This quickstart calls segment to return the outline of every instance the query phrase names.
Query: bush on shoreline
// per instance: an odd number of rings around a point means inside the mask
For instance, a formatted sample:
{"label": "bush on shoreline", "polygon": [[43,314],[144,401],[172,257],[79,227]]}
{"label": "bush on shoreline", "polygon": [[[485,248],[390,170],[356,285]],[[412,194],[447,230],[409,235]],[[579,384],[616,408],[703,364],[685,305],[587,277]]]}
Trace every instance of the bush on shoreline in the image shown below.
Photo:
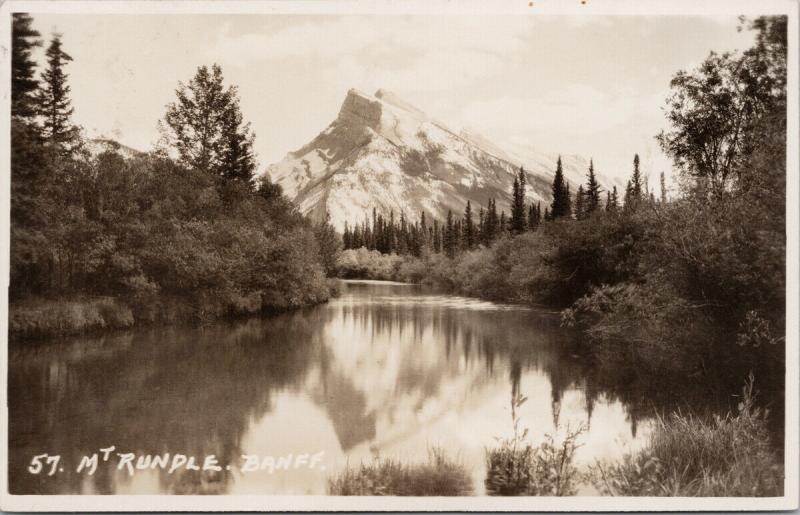
{"label": "bush on shoreline", "polygon": [[329,493],[333,495],[352,496],[356,495],[393,496],[459,496],[470,495],[473,490],[471,477],[463,465],[451,459],[439,448],[430,449],[427,463],[406,464],[396,460],[376,458],[373,462],[354,467],[349,467],[329,480]]}
{"label": "bush on shoreline", "polygon": [[743,390],[737,413],[705,418],[674,413],[665,418],[659,418],[647,444],[642,450],[625,456],[620,463],[598,464],[592,471],[593,482],[602,493],[609,495],[642,496],[783,496],[783,465],[770,445],[765,413],[754,405],[752,376]]}

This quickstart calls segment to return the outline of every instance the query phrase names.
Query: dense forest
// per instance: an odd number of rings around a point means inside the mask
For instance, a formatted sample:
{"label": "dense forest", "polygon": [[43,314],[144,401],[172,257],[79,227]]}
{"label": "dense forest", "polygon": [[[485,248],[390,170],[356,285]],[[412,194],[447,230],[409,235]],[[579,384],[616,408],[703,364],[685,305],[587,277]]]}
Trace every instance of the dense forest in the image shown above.
{"label": "dense forest", "polygon": [[696,69],[675,74],[664,110],[671,127],[656,137],[678,172],[678,190],[667,192],[662,174],[658,193],[647,186],[635,155],[631,175],[621,199],[616,190],[602,192],[590,163],[585,182],[573,196],[557,162],[550,206],[525,205],[523,173],[513,184],[511,213],[498,215],[492,198],[474,216],[474,205],[444,221],[426,219],[424,213],[412,224],[401,214],[398,220],[393,213],[348,224],[338,265],[339,276],[379,278],[432,283],[458,293],[491,299],[553,306],[563,309],[564,322],[584,329],[596,353],[607,358],[633,360],[651,370],[671,370],[690,375],[705,374],[711,369],[726,370],[739,380],[752,369],[761,382],[782,381],[785,320],[785,272],[786,18],[763,18],[741,22],[756,33],[755,46],[741,53],[712,54]]}
{"label": "dense forest", "polygon": [[68,70],[71,59],[58,33],[53,35],[46,48],[46,61],[39,72],[32,51],[43,43],[28,14],[13,15],[12,76],[10,329],[17,336],[51,335],[143,323],[206,319],[297,307],[326,300],[330,294],[325,267],[330,267],[340,239],[327,224],[312,224],[296,212],[277,186],[266,180],[252,180],[256,164],[253,148],[254,136],[240,110],[236,86],[226,86],[219,66],[201,66],[187,84],[180,84],[159,125],[162,136],[158,148],[148,153],[126,152],[113,142],[88,140],[73,123]]}

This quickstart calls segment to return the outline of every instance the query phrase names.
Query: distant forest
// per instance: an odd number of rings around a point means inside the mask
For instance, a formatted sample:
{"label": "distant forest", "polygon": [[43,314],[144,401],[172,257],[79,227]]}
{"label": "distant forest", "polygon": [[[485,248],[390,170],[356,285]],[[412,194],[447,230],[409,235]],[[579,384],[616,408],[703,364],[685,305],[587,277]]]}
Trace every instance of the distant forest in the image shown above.
{"label": "distant forest", "polygon": [[[498,216],[495,198],[488,198],[487,207],[480,206],[476,218],[471,202],[467,202],[463,215],[455,217],[450,209],[445,221],[429,220],[424,210],[413,224],[407,221],[403,212],[396,221],[394,212],[390,211],[388,218],[373,208],[371,219],[366,216],[364,222],[346,223],[343,235],[343,249],[365,248],[387,254],[413,255],[420,258],[425,251],[443,253],[452,258],[459,252],[474,249],[480,245],[488,247],[501,235],[518,235],[527,231],[535,231],[543,221],[551,221],[562,218],[586,219],[599,210],[612,214],[621,208],[627,210],[634,209],[635,205],[644,201],[656,203],[655,196],[645,186],[639,166],[638,153],[633,160],[633,173],[627,184],[622,206],[619,199],[616,186],[603,194],[594,172],[593,161],[589,164],[586,186],[580,185],[574,197],[570,194],[570,187],[564,178],[560,156],[556,162],[552,189],[553,203],[542,211],[542,201],[529,204],[525,202],[526,175],[522,166],[514,179],[511,194],[512,198],[511,213],[508,217],[503,209]],[[664,173],[660,178],[661,183],[660,202],[665,204],[667,197]]]}

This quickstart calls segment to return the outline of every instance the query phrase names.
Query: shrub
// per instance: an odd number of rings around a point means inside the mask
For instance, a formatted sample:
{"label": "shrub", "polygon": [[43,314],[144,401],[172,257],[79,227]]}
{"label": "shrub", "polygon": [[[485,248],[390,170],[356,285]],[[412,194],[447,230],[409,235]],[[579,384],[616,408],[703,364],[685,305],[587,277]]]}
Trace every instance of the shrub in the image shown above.
{"label": "shrub", "polygon": [[435,448],[429,451],[428,462],[419,464],[405,464],[397,460],[376,458],[372,463],[366,464],[362,463],[358,468],[347,468],[342,472],[329,480],[329,491],[331,495],[384,495],[407,496],[461,496],[471,494],[473,489],[471,479],[464,466],[449,459],[441,449]]}
{"label": "shrub", "polygon": [[514,434],[511,438],[501,439],[499,447],[487,451],[487,476],[485,482],[488,495],[507,496],[561,496],[574,495],[580,475],[573,464],[574,453],[578,446],[576,440],[585,428],[581,427],[576,431],[572,431],[567,427],[565,436],[559,444],[552,435],[546,433],[544,442],[535,447],[526,441],[528,429],[520,431],[517,411],[528,398],[517,394],[512,400],[512,417]]}
{"label": "shrub", "polygon": [[621,463],[611,465],[598,463],[593,472],[593,480],[602,493],[613,495],[642,496],[783,496],[783,467],[770,445],[766,422],[767,414],[754,405],[753,380],[751,375],[744,388],[736,415],[729,413],[724,417],[706,418],[675,413],[666,418],[659,418],[648,443],[642,450],[625,456]]}

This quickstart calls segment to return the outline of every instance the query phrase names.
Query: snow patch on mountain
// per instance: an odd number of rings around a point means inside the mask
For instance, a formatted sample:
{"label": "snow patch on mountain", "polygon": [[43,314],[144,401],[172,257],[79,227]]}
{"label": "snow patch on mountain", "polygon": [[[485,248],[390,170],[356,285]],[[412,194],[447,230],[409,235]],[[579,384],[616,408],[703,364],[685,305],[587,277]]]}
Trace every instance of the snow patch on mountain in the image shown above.
{"label": "snow patch on mountain", "polygon": [[[526,194],[528,201],[548,203],[557,155],[536,152],[530,149],[498,145],[474,132],[456,132],[391,92],[381,89],[372,96],[351,88],[335,120],[307,145],[286,155],[283,160],[268,167],[267,172],[272,181],[277,182],[303,213],[321,221],[328,213],[334,226],[341,230],[345,224],[363,220],[374,209],[388,216],[391,211],[398,218],[402,212],[412,222],[424,211],[427,217],[443,220],[449,209],[460,216],[468,200],[472,203],[474,212],[486,205],[490,197],[496,198],[499,209],[509,210],[511,185],[520,165],[525,168],[527,181]],[[565,175],[574,188],[584,181],[589,161],[579,156],[562,156]],[[612,183],[600,176],[601,185]]]}

